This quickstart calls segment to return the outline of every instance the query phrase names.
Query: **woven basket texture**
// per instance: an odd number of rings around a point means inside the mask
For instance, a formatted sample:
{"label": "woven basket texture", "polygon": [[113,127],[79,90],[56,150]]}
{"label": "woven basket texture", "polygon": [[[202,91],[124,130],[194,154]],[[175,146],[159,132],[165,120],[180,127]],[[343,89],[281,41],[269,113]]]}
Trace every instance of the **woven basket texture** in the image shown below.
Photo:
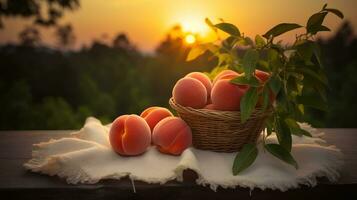
{"label": "woven basket texture", "polygon": [[170,106],[177,111],[178,115],[189,125],[192,131],[192,144],[196,149],[209,150],[217,152],[237,152],[242,148],[244,144],[251,143],[256,143],[257,140],[264,126],[264,122],[271,112],[268,108],[264,113],[261,109],[257,108],[255,110],[247,121],[241,124],[240,115],[240,111],[221,111],[205,109],[196,109],[189,107],[185,107],[178,104],[171,98],[169,101]]}

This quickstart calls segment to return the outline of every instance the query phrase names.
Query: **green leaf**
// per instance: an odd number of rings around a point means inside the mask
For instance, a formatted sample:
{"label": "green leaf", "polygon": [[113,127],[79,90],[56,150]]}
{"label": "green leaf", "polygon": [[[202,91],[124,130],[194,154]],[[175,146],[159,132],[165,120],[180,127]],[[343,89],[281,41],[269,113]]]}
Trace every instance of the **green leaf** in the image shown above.
{"label": "green leaf", "polygon": [[279,142],[279,144],[283,147],[289,152],[291,151],[292,144],[292,140],[291,133],[289,128],[284,121],[280,118],[277,119],[276,132],[277,138]]}
{"label": "green leaf", "polygon": [[282,86],[282,82],[280,80],[278,76],[272,76],[268,82],[268,84],[270,88],[275,95],[277,95],[280,90]]}
{"label": "green leaf", "polygon": [[218,66],[220,66],[225,63],[225,64],[229,64],[233,62],[231,55],[227,53],[220,53],[218,56]]}
{"label": "green leaf", "polygon": [[228,49],[232,49],[238,40],[236,37],[230,36],[226,38],[222,43],[222,45]]}
{"label": "green leaf", "polygon": [[321,25],[321,26],[317,28],[317,32],[326,31],[331,31],[328,27]]}
{"label": "green leaf", "polygon": [[301,133],[306,136],[311,137],[312,137],[311,133],[303,129],[300,129]]}
{"label": "green leaf", "polygon": [[259,80],[254,76],[253,75],[250,79],[246,79],[248,78],[244,75],[240,75],[242,76],[239,76],[231,80],[230,82],[234,84],[241,85],[247,85],[255,87],[259,87],[261,84]]}
{"label": "green leaf", "polygon": [[203,45],[197,45],[199,46],[192,47],[188,54],[186,58],[186,61],[191,61],[195,59],[201,55],[204,54],[207,49],[202,46]]}
{"label": "green leaf", "polygon": [[251,79],[249,78],[253,76],[252,75],[255,69],[257,63],[259,59],[259,54],[257,50],[253,49],[250,49],[246,51],[242,60],[242,64],[244,72],[248,79]]}
{"label": "green leaf", "polygon": [[323,67],[321,60],[321,51],[320,46],[316,43],[314,43],[313,48],[313,52],[316,59],[320,67]]}
{"label": "green leaf", "polygon": [[249,45],[253,46],[254,42],[253,41],[250,37],[244,37],[245,45]]}
{"label": "green leaf", "polygon": [[270,92],[268,86],[264,86],[263,92],[262,95],[263,101],[262,110],[265,111],[269,104],[269,100]]}
{"label": "green leaf", "polygon": [[314,42],[305,40],[307,41],[300,44],[295,47],[297,54],[305,61],[310,61],[313,54],[314,48]]}
{"label": "green leaf", "polygon": [[277,50],[273,49],[268,49],[267,54],[268,61],[272,62],[273,61],[278,59],[279,53],[278,54]]}
{"label": "green leaf", "polygon": [[298,165],[297,163],[290,153],[284,148],[280,145],[276,144],[266,144],[265,147],[265,149],[271,153],[273,155],[283,161],[293,166],[297,169],[298,169]]}
{"label": "green leaf", "polygon": [[287,118],[284,120],[287,125],[291,128],[299,128],[300,127],[294,119],[290,118]]}
{"label": "green leaf", "polygon": [[258,93],[257,88],[253,87],[250,87],[248,91],[244,94],[240,102],[240,106],[241,118],[242,123],[244,123],[250,116],[254,110],[258,100]]}
{"label": "green leaf", "polygon": [[287,118],[284,120],[286,124],[287,124],[290,129],[291,133],[295,135],[301,136],[303,135],[301,131],[300,130],[301,128],[300,127],[294,119],[290,118]]}
{"label": "green leaf", "polygon": [[313,78],[326,86],[327,86],[328,82],[327,84],[327,79],[325,75],[321,73],[320,74],[306,67],[298,67],[300,68],[296,68],[296,69],[297,72],[301,72],[304,76],[304,77],[309,76]]}
{"label": "green leaf", "polygon": [[202,44],[192,47],[186,58],[186,61],[190,61],[195,59],[206,52],[207,50],[214,54],[218,52],[219,51],[219,47],[217,45],[210,43],[205,43],[203,44]]}
{"label": "green leaf", "polygon": [[223,23],[225,22],[221,23],[215,25],[213,25],[217,28],[233,36],[239,37],[240,36],[240,32],[238,28],[234,25],[229,23]]}
{"label": "green leaf", "polygon": [[262,46],[266,45],[266,43],[264,39],[259,35],[256,35],[255,38],[255,42],[258,47],[264,47]]}
{"label": "green leaf", "polygon": [[258,152],[258,150],[255,144],[245,144],[240,152],[236,155],[233,165],[232,169],[234,177],[235,176],[239,174],[239,173],[249,167],[255,160],[257,156]]}
{"label": "green leaf", "polygon": [[306,26],[307,32],[312,34],[316,34],[316,33],[319,29],[323,22],[325,17],[327,14],[327,12],[320,12],[312,15],[309,19]]}
{"label": "green leaf", "polygon": [[322,10],[330,12],[334,14],[340,18],[343,19],[344,17],[343,13],[340,11],[336,9],[329,8],[325,8]]}
{"label": "green leaf", "polygon": [[290,118],[286,118],[285,121],[285,122],[289,127],[291,131],[292,134],[299,136],[305,135],[306,136],[312,137],[312,135],[307,131],[301,128],[300,126],[294,119]]}
{"label": "green leaf", "polygon": [[217,53],[219,50],[219,46],[216,45],[211,43],[203,43],[205,44],[201,44],[202,48],[207,50],[211,52],[213,54]]}
{"label": "green leaf", "polygon": [[263,37],[266,37],[264,38],[269,39],[271,36],[274,37],[278,36],[286,32],[302,27],[301,25],[293,23],[282,23],[277,25],[264,34]]}
{"label": "green leaf", "polygon": [[304,114],[304,105],[302,104],[298,104],[297,107],[301,114]]}

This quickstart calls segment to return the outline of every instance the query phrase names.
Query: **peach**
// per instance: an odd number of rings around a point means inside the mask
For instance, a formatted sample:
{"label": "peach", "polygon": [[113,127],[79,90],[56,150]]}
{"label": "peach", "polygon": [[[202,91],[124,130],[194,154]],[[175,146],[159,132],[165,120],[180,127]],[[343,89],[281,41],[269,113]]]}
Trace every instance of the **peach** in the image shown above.
{"label": "peach", "polygon": [[152,138],[153,138],[153,142],[157,147],[158,150],[163,153],[175,155],[179,155],[187,148],[191,145],[192,141],[192,133],[190,128],[185,122],[185,121],[180,118],[176,117],[167,117],[159,122],[154,128]]}
{"label": "peach", "polygon": [[173,115],[168,109],[161,107],[150,107],[146,109],[140,114],[140,117],[144,118],[147,123],[152,131],[158,122],[165,118]]}
{"label": "peach", "polygon": [[213,110],[217,110],[215,107],[215,105],[211,103],[212,104],[208,104],[203,108],[206,109]]}
{"label": "peach", "polygon": [[205,87],[207,91],[207,95],[209,98],[211,91],[212,87],[212,83],[208,76],[206,74],[199,72],[192,72],[188,74],[184,77],[188,77],[196,79],[202,83]]}
{"label": "peach", "polygon": [[206,105],[207,101],[207,91],[205,87],[201,82],[196,79],[188,77],[183,77],[185,78],[180,79],[175,85],[172,92],[173,97],[176,103],[181,104],[179,105],[195,108],[202,108]]}
{"label": "peach", "polygon": [[144,119],[136,115],[122,115],[114,120],[109,133],[109,137],[110,143],[112,147],[115,152],[121,155],[138,155],[144,153],[151,144],[151,132],[149,126]]}
{"label": "peach", "polygon": [[226,75],[238,75],[240,74],[232,70],[224,70],[222,71],[216,75],[216,76],[213,81],[213,85],[219,80],[223,78],[223,77],[227,78]]}
{"label": "peach", "polygon": [[240,108],[240,101],[242,97],[247,90],[248,88],[247,86],[239,85],[234,84],[230,83],[230,79],[222,79],[217,81],[214,85],[212,89],[212,93],[211,98],[215,108],[218,110],[228,111],[232,111],[239,110]]}
{"label": "peach", "polygon": [[263,83],[264,83],[269,79],[270,75],[269,73],[259,70],[255,70],[255,76]]}

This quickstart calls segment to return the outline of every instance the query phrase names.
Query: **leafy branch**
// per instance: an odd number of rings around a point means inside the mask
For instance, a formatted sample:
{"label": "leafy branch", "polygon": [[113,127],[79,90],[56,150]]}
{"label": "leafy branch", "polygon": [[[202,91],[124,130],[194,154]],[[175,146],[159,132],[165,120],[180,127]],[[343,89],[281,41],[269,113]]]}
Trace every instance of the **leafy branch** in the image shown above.
{"label": "leafy branch", "polygon": [[[313,40],[316,34],[323,31],[331,31],[323,23],[326,16],[331,13],[342,19],[344,16],[342,12],[333,8],[328,8],[326,3],[320,11],[309,17],[305,26],[294,23],[282,23],[275,26],[262,35],[256,35],[254,41],[250,38],[245,36],[235,25],[228,23],[213,24],[208,18],[205,23],[217,32],[222,31],[228,34],[228,38],[211,43],[201,44],[191,49],[186,60],[192,60],[208,51],[218,58],[218,64],[211,72],[211,78],[226,68],[245,74],[231,80],[231,83],[249,85],[249,89],[242,98],[240,105],[241,121],[244,123],[258,106],[264,112],[268,107],[272,112],[265,124],[266,131],[264,131],[262,143],[265,150],[281,160],[297,168],[298,164],[291,154],[292,144],[292,135],[300,136],[312,136],[309,132],[301,128],[298,122],[304,114],[305,107],[310,107],[326,111],[326,90],[328,84],[321,57],[321,51],[319,45]],[[255,144],[246,144],[237,155],[234,161],[232,171],[235,176],[251,165],[257,157],[258,150]],[[273,39],[287,32],[305,27],[305,32],[297,35],[292,45],[285,46]],[[271,77],[263,84],[255,78],[256,68],[269,73]],[[270,136],[272,132],[276,133],[278,143],[266,143],[266,138]],[[238,56],[236,49],[243,46],[247,49],[242,57]],[[270,95],[274,96],[276,100],[271,102]]]}

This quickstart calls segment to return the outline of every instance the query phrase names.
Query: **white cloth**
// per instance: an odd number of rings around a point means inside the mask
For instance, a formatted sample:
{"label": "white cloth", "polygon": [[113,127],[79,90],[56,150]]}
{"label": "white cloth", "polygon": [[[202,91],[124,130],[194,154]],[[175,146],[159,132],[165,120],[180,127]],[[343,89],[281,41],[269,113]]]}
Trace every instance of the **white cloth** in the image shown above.
{"label": "white cloth", "polygon": [[[99,120],[89,117],[81,130],[72,134],[73,137],[63,138],[33,145],[32,159],[24,164],[25,168],[35,172],[58,176],[66,179],[68,183],[74,184],[79,183],[95,183],[103,179],[119,179],[128,175],[131,180],[139,180],[150,183],[158,183],[163,184],[168,181],[175,179],[182,182],[182,172],[186,169],[193,169],[198,175],[197,184],[210,186],[215,191],[219,185],[224,188],[233,188],[237,186],[262,189],[269,188],[284,191],[290,188],[295,188],[302,184],[312,186],[316,185],[316,178],[324,176],[331,181],[336,181],[339,176],[338,170],[342,164],[342,153],[334,146],[328,146],[325,141],[319,138],[322,134],[307,124],[300,124],[303,128],[307,129],[313,134],[314,138],[293,136],[292,154],[299,164],[299,170],[279,160],[267,152],[265,152],[259,144],[259,153],[255,163],[237,176],[232,176],[232,165],[236,153],[221,153],[199,150],[191,147],[183,152],[181,156],[171,156],[160,153],[154,147],[150,147],[147,152],[140,156],[128,157],[122,157],[113,152],[108,141],[108,134],[110,125],[104,127]],[[277,142],[274,134],[268,137],[268,142]]]}

